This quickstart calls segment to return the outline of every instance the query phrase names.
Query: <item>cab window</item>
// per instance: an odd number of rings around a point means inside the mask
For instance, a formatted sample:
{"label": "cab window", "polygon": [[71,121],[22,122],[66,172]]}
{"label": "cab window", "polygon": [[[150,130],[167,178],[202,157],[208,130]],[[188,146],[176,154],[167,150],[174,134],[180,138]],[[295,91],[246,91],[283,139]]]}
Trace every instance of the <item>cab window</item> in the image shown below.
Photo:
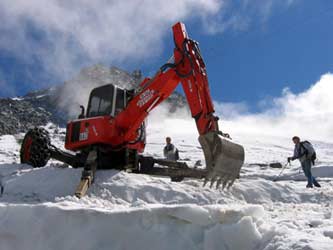
{"label": "cab window", "polygon": [[89,100],[88,108],[87,113],[87,117],[92,117],[106,115],[110,115],[110,114],[112,110],[112,106],[114,90],[114,86],[112,85],[108,85],[97,88],[95,88],[91,93]]}
{"label": "cab window", "polygon": [[115,115],[116,115],[122,111],[123,109],[124,111],[125,105],[125,91],[121,89],[117,89],[116,102],[115,111]]}

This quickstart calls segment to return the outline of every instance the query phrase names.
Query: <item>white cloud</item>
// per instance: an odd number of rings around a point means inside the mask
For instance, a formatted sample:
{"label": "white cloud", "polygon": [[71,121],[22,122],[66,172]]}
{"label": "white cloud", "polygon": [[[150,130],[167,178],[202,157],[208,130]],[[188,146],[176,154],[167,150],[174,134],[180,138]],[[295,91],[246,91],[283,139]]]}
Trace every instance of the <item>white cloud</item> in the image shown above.
{"label": "white cloud", "polygon": [[[153,57],[161,50],[164,36],[169,32],[168,41],[172,42],[171,35],[171,25],[178,21],[213,16],[219,11],[222,3],[218,0],[171,0],[167,1],[145,0],[112,1],[100,0],[65,1],[59,0],[51,0],[47,1],[39,0],[1,0],[0,5],[0,30],[2,34],[0,38],[0,48],[8,50],[29,63],[33,63],[33,59],[41,60],[47,71],[59,74],[67,74],[78,70],[77,65],[82,66],[80,59],[95,62],[106,62],[116,64],[127,59],[132,60]],[[30,37],[31,35],[44,37],[38,42]],[[32,30],[36,30],[35,34],[31,34]]]}
{"label": "white cloud", "polygon": [[242,102],[241,103],[221,102],[214,101],[214,104],[215,112],[221,116],[222,117],[227,119],[231,119],[237,117],[241,115],[247,114],[249,112],[247,104]]}
{"label": "white cloud", "polygon": [[239,5],[230,0],[129,0],[125,1],[87,0],[50,0],[46,1],[40,0],[1,0],[0,5],[0,49],[7,50],[24,60],[28,64],[34,64],[36,60],[41,61],[45,71],[53,74],[67,77],[68,75],[78,71],[82,64],[87,65],[93,63],[102,62],[116,65],[127,60],[132,61],[153,58],[163,49],[164,39],[172,43],[170,26],[177,21],[197,20],[204,26],[203,30],[209,33],[222,32],[227,29],[233,29],[242,30],[247,28],[251,20],[257,17],[258,10],[261,16],[269,16],[272,8],[277,5],[291,5],[292,0],[275,1],[271,0],[242,0]]}
{"label": "white cloud", "polygon": [[[319,140],[333,143],[333,73],[323,74],[320,79],[306,90],[297,94],[293,93],[287,88],[282,91],[281,96],[265,100],[265,107],[262,111],[255,113],[250,112],[246,103],[221,103],[214,100],[214,105],[216,113],[220,118],[220,128],[223,132],[228,133],[234,138],[241,142],[243,137],[255,135],[261,138],[265,135],[275,137],[282,137],[290,139],[293,136],[297,135],[306,140]],[[156,127],[160,128],[164,131],[168,131],[174,133],[192,134],[196,132],[195,122],[188,113],[179,111],[171,117],[168,113],[166,107],[158,106],[149,117],[149,122]],[[183,127],[178,124],[177,131],[167,129],[162,121],[166,121],[171,118],[177,118],[186,121]]]}
{"label": "white cloud", "polygon": [[[251,133],[260,135],[264,134],[291,137],[294,135],[298,135],[304,138],[311,139],[319,139],[333,142],[333,74],[327,73],[322,76],[319,81],[314,84],[304,92],[297,94],[292,93],[289,89],[284,89],[281,97],[273,98],[269,108],[257,114],[239,113],[236,107],[237,116],[228,119],[223,122],[223,130],[227,131],[234,134],[241,133]],[[223,104],[218,108],[223,111]]]}

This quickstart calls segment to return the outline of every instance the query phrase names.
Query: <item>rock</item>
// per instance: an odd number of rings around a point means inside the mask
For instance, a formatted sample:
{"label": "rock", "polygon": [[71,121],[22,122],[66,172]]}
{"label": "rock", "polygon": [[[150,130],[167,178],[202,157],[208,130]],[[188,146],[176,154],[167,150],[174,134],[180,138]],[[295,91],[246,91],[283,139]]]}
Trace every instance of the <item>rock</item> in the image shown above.
{"label": "rock", "polygon": [[39,126],[47,124],[50,121],[51,113],[50,113],[43,109],[38,109],[34,107],[31,103],[23,100],[15,100],[7,98],[5,99],[0,99],[0,104],[2,111],[0,114],[0,135],[9,134],[18,134],[16,133],[24,132],[30,128],[35,126]]}

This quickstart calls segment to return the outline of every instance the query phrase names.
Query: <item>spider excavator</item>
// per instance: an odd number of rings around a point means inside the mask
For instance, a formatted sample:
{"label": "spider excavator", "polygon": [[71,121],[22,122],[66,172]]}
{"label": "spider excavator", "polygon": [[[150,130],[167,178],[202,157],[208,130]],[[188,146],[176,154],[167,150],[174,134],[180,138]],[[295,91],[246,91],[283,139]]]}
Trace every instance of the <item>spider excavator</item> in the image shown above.
{"label": "spider excavator", "polygon": [[[185,178],[193,178],[204,179],[204,184],[210,182],[211,187],[215,184],[216,188],[230,187],[239,176],[240,170],[244,162],[244,150],[242,146],[231,141],[230,136],[219,129],[218,118],[214,113],[214,108],[208,84],[206,68],[197,42],[189,38],[184,24],[179,22],[172,26],[175,46],[172,58],[158,70],[154,77],[144,79],[136,89],[131,90],[123,89],[110,83],[93,89],[90,94],[87,110],[81,105],[81,113],[77,119],[68,122],[66,130],[65,146],[66,152],[52,145],[47,130],[37,127],[29,130],[23,140],[20,153],[21,162],[37,167],[44,167],[50,158],[56,159],[75,168],[83,167],[81,179],[75,192],[76,196],[80,198],[85,195],[88,189],[95,180],[95,172],[99,169],[118,169],[127,171],[132,173],[165,176],[171,177],[171,181],[181,181]],[[191,114],[195,121],[199,136],[198,140],[202,148],[206,164],[206,168],[196,168],[190,167],[184,162],[175,162],[143,155],[146,142],[146,125],[145,120],[151,111],[169,97],[179,84],[182,85],[190,110]]]}

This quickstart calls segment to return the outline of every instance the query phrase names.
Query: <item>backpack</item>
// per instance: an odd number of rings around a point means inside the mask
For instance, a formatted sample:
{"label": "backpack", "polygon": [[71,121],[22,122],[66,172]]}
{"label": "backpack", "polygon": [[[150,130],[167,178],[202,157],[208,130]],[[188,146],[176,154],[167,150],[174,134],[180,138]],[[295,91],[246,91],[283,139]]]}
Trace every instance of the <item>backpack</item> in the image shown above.
{"label": "backpack", "polygon": [[310,159],[314,166],[315,162],[316,158],[317,159],[315,150],[312,144],[308,141],[304,141],[300,143],[301,147],[305,150],[305,155],[308,157],[310,154]]}

